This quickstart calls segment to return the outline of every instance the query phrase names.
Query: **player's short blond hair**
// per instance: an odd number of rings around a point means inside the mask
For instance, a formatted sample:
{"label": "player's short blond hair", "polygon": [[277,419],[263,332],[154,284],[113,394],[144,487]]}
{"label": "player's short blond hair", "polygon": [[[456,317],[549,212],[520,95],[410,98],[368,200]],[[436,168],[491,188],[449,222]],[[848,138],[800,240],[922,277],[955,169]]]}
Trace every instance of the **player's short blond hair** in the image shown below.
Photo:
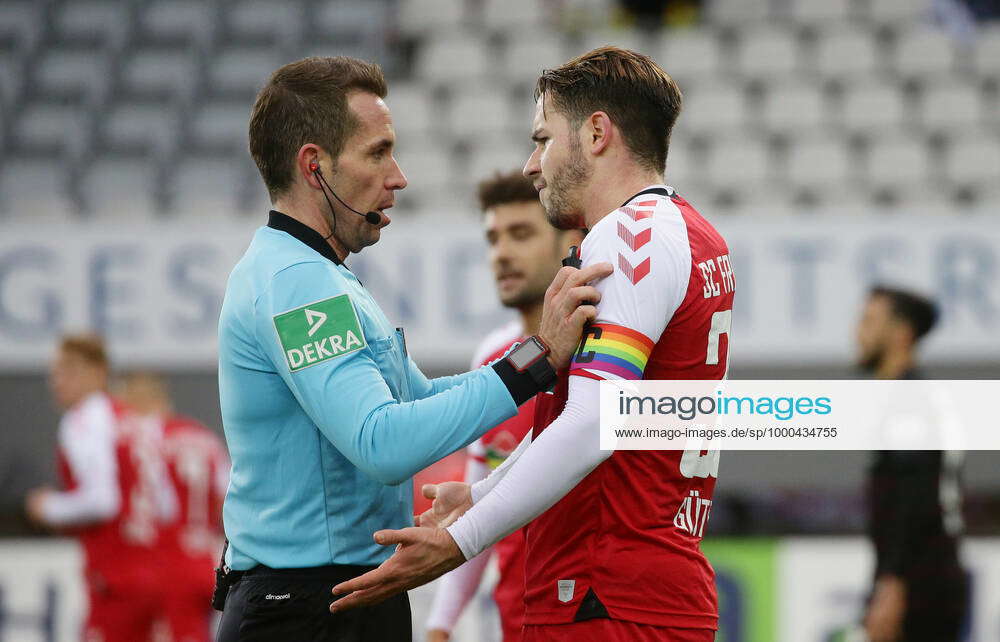
{"label": "player's short blond hair", "polygon": [[80,358],[89,364],[106,369],[110,366],[104,341],[101,337],[95,334],[74,334],[65,336],[60,340],[59,349],[62,354],[71,354]]}

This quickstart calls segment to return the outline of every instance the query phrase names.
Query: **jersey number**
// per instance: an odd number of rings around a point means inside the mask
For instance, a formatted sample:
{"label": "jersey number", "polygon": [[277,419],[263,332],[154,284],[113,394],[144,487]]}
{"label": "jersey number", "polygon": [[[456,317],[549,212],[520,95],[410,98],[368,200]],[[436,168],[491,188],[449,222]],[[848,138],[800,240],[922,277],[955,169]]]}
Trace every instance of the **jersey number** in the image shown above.
{"label": "jersey number", "polygon": [[[728,335],[731,329],[732,311],[730,310],[716,312],[712,315],[707,346],[706,365],[717,365],[719,362],[719,339],[720,335],[724,334]],[[727,350],[727,367],[728,365],[728,348]]]}

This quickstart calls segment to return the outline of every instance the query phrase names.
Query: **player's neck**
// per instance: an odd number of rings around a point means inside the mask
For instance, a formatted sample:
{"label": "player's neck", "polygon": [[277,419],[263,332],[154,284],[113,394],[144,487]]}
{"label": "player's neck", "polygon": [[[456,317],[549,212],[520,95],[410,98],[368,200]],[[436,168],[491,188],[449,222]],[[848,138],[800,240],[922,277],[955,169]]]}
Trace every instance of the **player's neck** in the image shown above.
{"label": "player's neck", "polygon": [[649,186],[663,183],[663,177],[655,172],[638,168],[633,163],[614,171],[596,172],[592,180],[584,201],[584,224],[589,230],[606,215],[622,206],[625,201]]}
{"label": "player's neck", "polygon": [[891,380],[898,379],[907,372],[913,369],[915,364],[912,352],[908,351],[889,352],[881,361],[875,369],[875,378],[880,379]]}
{"label": "player's neck", "polygon": [[526,306],[518,309],[519,315],[521,319],[524,336],[531,336],[537,334],[539,330],[543,306],[541,302]]}
{"label": "player's neck", "polygon": [[280,197],[272,203],[273,208],[309,227],[321,235],[340,260],[344,261],[349,253],[331,232],[330,224],[320,205],[298,197],[290,193]]}

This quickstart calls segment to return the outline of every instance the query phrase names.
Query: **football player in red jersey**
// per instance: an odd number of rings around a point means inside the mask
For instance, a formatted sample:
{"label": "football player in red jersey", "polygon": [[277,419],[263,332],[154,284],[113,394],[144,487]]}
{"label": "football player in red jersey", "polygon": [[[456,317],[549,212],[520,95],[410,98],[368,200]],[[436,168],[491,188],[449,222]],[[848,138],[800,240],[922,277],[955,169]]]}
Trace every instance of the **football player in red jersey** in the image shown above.
{"label": "football player in red jersey", "polygon": [[213,568],[219,557],[222,545],[221,509],[228,483],[229,461],[225,446],[217,434],[196,420],[174,413],[165,384],[158,376],[148,373],[133,373],[123,380],[122,397],[142,419],[145,430],[154,435],[178,504],[176,514],[161,524],[158,558],[162,567],[161,582],[170,587],[163,596],[163,614],[170,642],[206,642],[211,639],[211,623],[214,612],[210,607],[214,580]]}
{"label": "football player in red jersey", "polygon": [[523,171],[534,180],[550,222],[561,228],[589,228],[581,256],[583,266],[606,260],[616,266],[612,275],[598,282],[597,314],[568,370],[560,375],[554,394],[538,397],[531,445],[516,450],[489,478],[472,486],[463,498],[436,502],[432,511],[442,522],[465,510],[448,528],[413,528],[375,533],[377,543],[398,546],[396,553],[377,570],[333,588],[335,595],[354,592],[331,605],[333,612],[375,601],[438,576],[526,523],[526,576],[524,640],[709,642],[714,639],[718,616],[713,570],[698,547],[708,518],[718,469],[718,451],[601,451],[599,445],[599,379],[722,379],[726,375],[735,280],[725,240],[672,188],[662,184],[670,133],[681,107],[681,93],[672,79],[646,55],[605,46],[543,73],[536,87],[537,101],[532,136],[536,146]]}
{"label": "football player in red jersey", "polygon": [[25,503],[28,516],[39,525],[75,533],[83,547],[85,583],[90,605],[83,637],[84,641],[133,642],[150,639],[158,614],[161,591],[155,556],[157,541],[157,520],[174,509],[165,474],[154,445],[124,406],[107,394],[108,362],[101,338],[83,335],[63,338],[51,369],[50,385],[56,402],[65,411],[58,430],[58,459],[64,490],[41,488],[30,492]]}
{"label": "football player in red jersey", "polygon": [[[537,333],[546,289],[559,270],[561,258],[568,253],[570,246],[580,244],[584,235],[578,230],[558,230],[548,223],[532,181],[518,172],[497,175],[480,183],[478,193],[482,210],[490,263],[501,304],[518,312],[518,318],[490,333],[477,348],[471,366],[475,368],[499,358],[516,342]],[[498,608],[504,642],[517,642],[523,621],[524,567],[523,532],[517,530],[501,540],[493,547],[444,577],[436,594],[427,625],[427,642],[446,642],[450,637],[450,631],[475,592],[494,548],[498,557],[499,577],[493,596]],[[485,478],[510,455],[532,427],[534,412],[534,399],[521,406],[517,415],[497,426],[467,448],[465,483],[473,484]],[[424,491],[436,496],[437,486]]]}

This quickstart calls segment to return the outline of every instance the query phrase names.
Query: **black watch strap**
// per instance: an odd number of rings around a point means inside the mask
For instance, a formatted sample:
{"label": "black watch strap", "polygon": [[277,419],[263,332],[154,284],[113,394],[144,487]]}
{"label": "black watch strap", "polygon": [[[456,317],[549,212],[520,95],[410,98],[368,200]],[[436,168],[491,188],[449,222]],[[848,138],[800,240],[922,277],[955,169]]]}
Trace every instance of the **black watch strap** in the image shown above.
{"label": "black watch strap", "polygon": [[[514,348],[508,356],[495,362],[492,366],[507,388],[516,404],[520,406],[539,392],[550,390],[556,382],[557,374],[544,356],[522,369],[518,369],[509,357],[523,346],[527,350],[531,347],[523,344]],[[532,337],[527,341],[535,341],[544,347],[544,344]],[[545,348],[546,355],[549,350]]]}

